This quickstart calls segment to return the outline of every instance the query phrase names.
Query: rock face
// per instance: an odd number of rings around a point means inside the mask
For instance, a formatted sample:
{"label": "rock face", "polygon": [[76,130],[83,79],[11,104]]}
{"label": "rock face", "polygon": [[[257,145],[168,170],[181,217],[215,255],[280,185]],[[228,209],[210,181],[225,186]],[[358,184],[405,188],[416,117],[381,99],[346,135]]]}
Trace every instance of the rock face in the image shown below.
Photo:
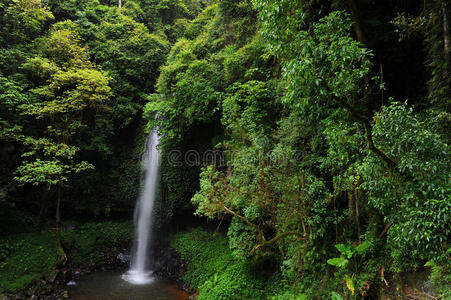
{"label": "rock face", "polygon": [[162,278],[176,282],[181,290],[183,290],[191,294],[196,292],[184,283],[182,277],[186,269],[186,265],[181,259],[177,252],[168,244],[160,244],[155,248],[152,256],[154,259],[152,263],[152,269],[154,273],[157,277]]}
{"label": "rock face", "polygon": [[179,282],[183,273],[185,269],[185,265],[178,255],[175,250],[168,245],[159,245],[153,254],[154,259],[152,267],[156,276],[174,281]]}

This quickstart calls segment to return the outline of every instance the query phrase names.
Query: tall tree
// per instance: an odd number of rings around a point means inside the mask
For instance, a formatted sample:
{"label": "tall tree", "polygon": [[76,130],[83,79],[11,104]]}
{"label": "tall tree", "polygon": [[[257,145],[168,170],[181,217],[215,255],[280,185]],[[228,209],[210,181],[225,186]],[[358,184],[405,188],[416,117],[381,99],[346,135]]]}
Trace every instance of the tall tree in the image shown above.
{"label": "tall tree", "polygon": [[[17,171],[16,179],[20,184],[45,185],[50,192],[53,186],[57,190],[55,219],[56,223],[56,244],[62,255],[62,263],[65,259],[60,239],[61,203],[61,191],[76,173],[94,168],[92,164],[79,159],[77,154],[81,150],[105,149],[105,139],[108,134],[108,127],[104,121],[108,114],[108,100],[110,96],[109,78],[102,72],[95,69],[89,60],[87,49],[82,46],[80,38],[77,32],[73,30],[76,26],[70,22],[55,23],[46,41],[47,48],[43,54],[48,57],[38,56],[30,59],[24,64],[24,68],[29,72],[32,80],[39,85],[32,91],[37,97],[38,101],[20,106],[24,114],[35,118],[36,126],[40,129],[35,137],[31,136],[22,138],[24,144],[30,151],[23,153],[24,161]],[[90,130],[99,130],[94,133]],[[94,140],[93,133],[97,136]]]}

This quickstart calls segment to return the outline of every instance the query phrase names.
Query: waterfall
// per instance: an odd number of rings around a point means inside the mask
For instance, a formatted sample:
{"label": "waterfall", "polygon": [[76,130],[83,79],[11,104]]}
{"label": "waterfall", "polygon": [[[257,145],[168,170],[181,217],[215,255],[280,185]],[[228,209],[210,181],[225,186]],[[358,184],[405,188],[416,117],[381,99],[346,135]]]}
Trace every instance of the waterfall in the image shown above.
{"label": "waterfall", "polygon": [[157,148],[159,138],[156,131],[152,131],[149,135],[147,140],[146,149],[142,159],[142,168],[145,173],[144,180],[144,185],[137,202],[135,210],[135,224],[136,228],[134,245],[130,270],[123,275],[123,279],[133,284],[145,284],[152,281],[151,272],[148,268],[148,253],[152,229],[152,215],[155,198],[160,160],[160,154]]}

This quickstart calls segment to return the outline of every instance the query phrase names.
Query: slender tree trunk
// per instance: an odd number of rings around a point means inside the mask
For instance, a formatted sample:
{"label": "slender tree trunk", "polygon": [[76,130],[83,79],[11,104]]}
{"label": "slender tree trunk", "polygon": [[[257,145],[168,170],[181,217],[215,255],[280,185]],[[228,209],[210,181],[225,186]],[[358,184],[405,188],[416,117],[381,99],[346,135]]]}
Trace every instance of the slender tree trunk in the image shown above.
{"label": "slender tree trunk", "polygon": [[336,205],[336,201],[335,197],[333,197],[334,211],[335,225],[334,223],[335,227],[335,244],[339,243],[338,242],[338,221]]}
{"label": "slender tree trunk", "polygon": [[56,215],[55,214],[56,228],[56,247],[58,248],[62,248],[61,241],[61,226],[60,221],[61,223],[60,211],[61,193],[61,189],[60,185],[58,185],[57,196]]}
{"label": "slender tree trunk", "polygon": [[122,8],[122,0],[118,0],[118,7],[119,9]]}
{"label": "slender tree trunk", "polygon": [[61,216],[60,212],[61,198],[61,185],[58,185],[57,196],[57,202],[55,218],[56,222],[56,239],[55,241],[57,250],[59,255],[59,259],[56,265],[60,266],[64,265],[67,261],[67,257],[65,252],[62,246],[61,239]]}
{"label": "slender tree trunk", "polygon": [[[360,11],[359,7],[358,0],[347,0],[347,4],[348,8],[351,13],[351,17],[353,22],[353,25],[357,40],[359,42],[365,47],[368,47],[368,41],[366,37],[362,23],[362,19],[360,15]],[[371,83],[371,79],[369,75],[365,75],[363,79],[363,97],[367,103],[368,110],[371,111],[371,106],[374,101],[371,98],[371,89],[370,87]]]}
{"label": "slender tree trunk", "polygon": [[445,58],[448,64],[450,59],[451,49],[450,32],[449,27],[448,12],[447,1],[442,1],[442,5],[441,5],[443,17],[443,26],[444,42],[444,46]]}
{"label": "slender tree trunk", "polygon": [[359,216],[359,207],[358,198],[358,194],[357,190],[354,190],[355,204],[355,215],[357,228],[357,232],[359,243],[361,239],[361,232]]}
{"label": "slender tree trunk", "polygon": [[348,196],[348,217],[351,221],[354,217],[355,208],[354,199],[352,193],[352,191],[349,191],[347,192]]}
{"label": "slender tree trunk", "polygon": [[366,46],[367,42],[366,37],[361,24],[361,19],[359,13],[359,9],[356,0],[348,0],[348,6],[351,13],[351,17],[353,22],[354,29],[358,41]]}

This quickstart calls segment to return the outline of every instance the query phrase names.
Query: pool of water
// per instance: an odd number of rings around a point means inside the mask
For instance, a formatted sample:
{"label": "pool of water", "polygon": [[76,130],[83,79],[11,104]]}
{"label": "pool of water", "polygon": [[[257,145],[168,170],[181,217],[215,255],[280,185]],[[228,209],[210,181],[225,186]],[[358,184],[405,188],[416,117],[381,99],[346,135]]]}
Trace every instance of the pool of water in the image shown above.
{"label": "pool of water", "polygon": [[188,299],[189,294],[179,289],[176,284],[162,280],[154,279],[149,283],[144,285],[134,285],[122,279],[123,273],[102,271],[83,276],[76,281],[76,285],[69,288],[71,299],[80,300],[184,300]]}

